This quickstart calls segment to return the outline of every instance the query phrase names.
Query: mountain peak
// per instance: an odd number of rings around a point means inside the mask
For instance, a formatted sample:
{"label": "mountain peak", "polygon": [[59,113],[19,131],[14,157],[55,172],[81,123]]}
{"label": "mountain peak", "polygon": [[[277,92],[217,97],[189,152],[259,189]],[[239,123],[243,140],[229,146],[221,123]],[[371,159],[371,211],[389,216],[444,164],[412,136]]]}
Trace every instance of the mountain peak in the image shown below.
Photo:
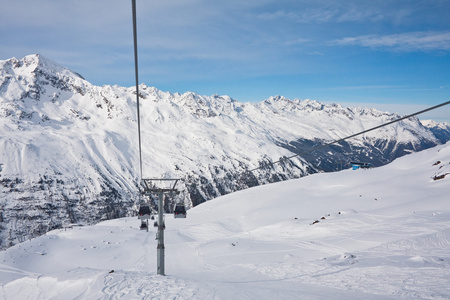
{"label": "mountain peak", "polygon": [[13,58],[6,60],[0,62],[0,91],[6,96],[5,99],[11,101],[22,100],[27,98],[35,100],[39,100],[43,94],[48,94],[51,99],[54,91],[57,95],[60,90],[71,91],[77,93],[84,94],[86,90],[86,86],[90,84],[79,74],[50,60],[39,54],[32,54],[19,59]]}
{"label": "mountain peak", "polygon": [[22,60],[26,65],[33,65],[37,67],[45,67],[51,69],[59,69],[63,68],[63,67],[56,63],[46,58],[40,54],[32,54],[24,57]]}
{"label": "mountain peak", "polygon": [[85,80],[81,75],[45,57],[40,54],[32,54],[26,56],[21,59],[13,58],[4,61],[0,61],[3,69],[9,69],[10,72],[13,71],[19,75],[26,75],[32,73],[59,74],[59,77],[67,76],[72,77],[77,77]]}
{"label": "mountain peak", "polygon": [[437,122],[433,120],[421,120],[422,125],[429,128],[435,127],[443,129],[447,129],[450,128],[450,124],[449,124],[445,122]]}

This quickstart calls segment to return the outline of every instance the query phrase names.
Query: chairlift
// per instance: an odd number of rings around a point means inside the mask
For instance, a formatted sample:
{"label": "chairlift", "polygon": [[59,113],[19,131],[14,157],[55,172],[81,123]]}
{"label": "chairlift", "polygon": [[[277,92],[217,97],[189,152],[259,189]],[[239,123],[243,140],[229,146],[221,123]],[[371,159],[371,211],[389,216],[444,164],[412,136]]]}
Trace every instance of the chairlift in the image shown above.
{"label": "chairlift", "polygon": [[148,204],[141,204],[139,208],[138,217],[138,218],[142,220],[146,220],[150,218],[151,212],[150,208]]}
{"label": "chairlift", "polygon": [[174,218],[186,218],[187,214],[186,209],[184,205],[185,204],[179,203],[177,204],[176,205],[174,211]]}

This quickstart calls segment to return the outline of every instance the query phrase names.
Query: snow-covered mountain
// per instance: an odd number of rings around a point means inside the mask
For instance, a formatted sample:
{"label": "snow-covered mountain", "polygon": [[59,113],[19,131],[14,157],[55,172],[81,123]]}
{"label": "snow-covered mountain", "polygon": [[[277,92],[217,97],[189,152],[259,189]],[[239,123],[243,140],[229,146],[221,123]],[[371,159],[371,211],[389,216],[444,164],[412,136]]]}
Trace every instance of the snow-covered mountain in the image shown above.
{"label": "snow-covered mountain", "polygon": [[165,254],[166,276],[157,276],[155,228],[148,232],[139,230],[140,221],[135,217],[110,220],[91,226],[58,229],[0,252],[0,299],[7,299],[222,299],[359,299],[449,299],[450,257],[450,143],[405,156],[385,166],[368,170],[346,170],[339,172],[315,174],[297,179],[255,187],[223,196],[199,205],[190,210],[186,219],[176,219],[166,215]]}
{"label": "snow-covered mountain", "polygon": [[[59,227],[65,223],[80,223],[91,224],[102,220],[132,215],[138,200],[139,162],[135,89],[117,86],[93,86],[79,75],[39,55],[31,55],[19,60],[14,58],[0,62],[0,247],[4,248]],[[226,96],[203,96],[188,92],[184,94],[164,92],[142,84],[140,88],[143,178],[181,178],[179,201],[185,201],[187,205],[193,206],[215,197],[252,186],[304,176],[315,172],[336,170],[337,166],[353,160],[365,161],[380,165],[413,151],[418,151],[444,142],[450,138],[450,128],[446,125],[424,127],[416,117],[301,157],[286,160],[282,159],[310,148],[315,145],[341,138],[395,119],[397,115],[372,109],[345,108],[337,104],[325,105],[313,100],[292,100],[281,97],[273,97],[259,103],[241,103]],[[262,168],[250,173],[246,171],[257,167]],[[282,163],[274,165],[269,164],[280,159]],[[172,209],[168,200],[166,210]],[[440,132],[432,131],[439,126]]]}

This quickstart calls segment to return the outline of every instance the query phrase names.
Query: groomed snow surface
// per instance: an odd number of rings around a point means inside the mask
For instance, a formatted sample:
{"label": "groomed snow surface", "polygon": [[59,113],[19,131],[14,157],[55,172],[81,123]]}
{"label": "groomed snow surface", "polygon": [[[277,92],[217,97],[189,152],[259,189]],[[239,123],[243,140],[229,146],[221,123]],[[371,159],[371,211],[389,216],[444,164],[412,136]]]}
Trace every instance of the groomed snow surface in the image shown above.
{"label": "groomed snow surface", "polygon": [[165,262],[166,276],[156,275],[156,231],[152,226],[150,232],[138,230],[140,222],[136,217],[113,220],[100,223],[95,226],[75,227],[52,231],[41,237],[19,244],[0,253],[0,299],[412,299],[450,299],[450,143],[442,146],[406,156],[386,166],[372,169],[317,174],[299,179],[249,189],[212,200],[189,210],[187,219],[176,219],[167,214],[165,236],[166,258]]}

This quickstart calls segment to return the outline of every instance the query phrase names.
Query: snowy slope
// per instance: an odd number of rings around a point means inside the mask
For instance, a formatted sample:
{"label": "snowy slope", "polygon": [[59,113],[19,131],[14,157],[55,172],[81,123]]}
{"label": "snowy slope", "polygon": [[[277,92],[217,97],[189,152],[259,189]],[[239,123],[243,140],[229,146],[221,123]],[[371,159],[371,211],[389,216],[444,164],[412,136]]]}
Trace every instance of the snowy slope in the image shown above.
{"label": "snowy slope", "polygon": [[[115,86],[93,86],[78,74],[39,55],[31,55],[23,58],[0,61],[0,226],[0,248],[4,248],[62,226],[66,223],[94,224],[98,221],[132,215],[138,192],[139,177],[135,88]],[[189,207],[227,193],[262,184],[300,177],[316,172],[336,170],[336,162],[356,160],[370,161],[375,165],[382,165],[402,155],[434,146],[449,139],[450,128],[442,127],[438,138],[429,127],[424,127],[417,118],[410,119],[301,158],[296,158],[274,166],[266,163],[304,151],[318,144],[347,136],[397,118],[397,115],[372,109],[345,108],[337,104],[325,105],[313,100],[291,100],[280,96],[271,98],[256,104],[239,102],[227,96],[203,96],[188,92],[184,94],[164,92],[142,84],[140,87],[144,178],[174,177],[183,179],[180,186],[183,192],[181,196]],[[244,171],[262,166],[261,170],[243,175]]]}
{"label": "snowy slope", "polygon": [[226,195],[192,208],[185,219],[173,219],[171,215],[166,216],[166,277],[156,275],[156,249],[155,232],[140,231],[138,218],[126,218],[102,222],[94,226],[54,230],[42,236],[0,252],[0,297],[9,299],[288,299],[449,299],[448,279],[450,275],[450,181],[450,143],[405,156],[388,165],[374,169],[315,174],[307,177],[257,187]]}

